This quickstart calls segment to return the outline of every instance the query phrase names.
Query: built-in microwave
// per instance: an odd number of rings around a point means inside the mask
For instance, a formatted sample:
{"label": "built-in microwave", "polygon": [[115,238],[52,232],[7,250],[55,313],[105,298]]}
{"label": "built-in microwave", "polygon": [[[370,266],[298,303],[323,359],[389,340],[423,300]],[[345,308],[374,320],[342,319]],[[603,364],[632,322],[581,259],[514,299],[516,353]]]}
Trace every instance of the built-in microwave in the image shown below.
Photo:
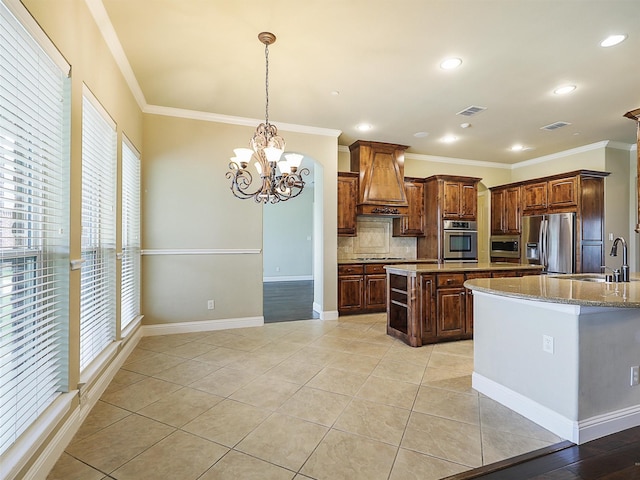
{"label": "built-in microwave", "polygon": [[444,221],[443,226],[443,257],[444,261],[466,261],[477,262],[478,258],[477,233],[477,223],[474,221]]}
{"label": "built-in microwave", "polygon": [[519,235],[495,235],[490,238],[490,257],[516,258],[520,258],[521,253],[520,248],[520,239]]}

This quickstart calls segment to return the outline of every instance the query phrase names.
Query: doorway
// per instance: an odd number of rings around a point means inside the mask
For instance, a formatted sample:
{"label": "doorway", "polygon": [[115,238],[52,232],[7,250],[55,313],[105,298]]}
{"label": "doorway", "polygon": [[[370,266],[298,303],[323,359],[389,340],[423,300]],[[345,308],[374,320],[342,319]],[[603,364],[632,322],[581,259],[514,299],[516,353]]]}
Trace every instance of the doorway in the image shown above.
{"label": "doorway", "polygon": [[310,169],[310,174],[304,177],[306,187],[297,198],[275,204],[267,204],[263,206],[263,315],[265,323],[320,318],[313,309],[314,301],[314,204],[315,200],[314,161],[305,156],[302,166]]}

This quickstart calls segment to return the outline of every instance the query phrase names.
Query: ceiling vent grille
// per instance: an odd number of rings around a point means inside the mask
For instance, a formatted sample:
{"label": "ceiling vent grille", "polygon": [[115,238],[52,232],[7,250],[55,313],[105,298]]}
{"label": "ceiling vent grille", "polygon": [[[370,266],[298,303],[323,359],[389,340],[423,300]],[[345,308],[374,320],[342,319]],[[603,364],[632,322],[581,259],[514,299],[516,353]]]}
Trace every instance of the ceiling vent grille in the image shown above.
{"label": "ceiling vent grille", "polygon": [[543,130],[552,131],[572,124],[568,122],[559,121],[539,128]]}
{"label": "ceiling vent grille", "polygon": [[456,115],[471,116],[481,112],[487,109],[487,107],[478,106],[474,106],[472,105],[457,113]]}

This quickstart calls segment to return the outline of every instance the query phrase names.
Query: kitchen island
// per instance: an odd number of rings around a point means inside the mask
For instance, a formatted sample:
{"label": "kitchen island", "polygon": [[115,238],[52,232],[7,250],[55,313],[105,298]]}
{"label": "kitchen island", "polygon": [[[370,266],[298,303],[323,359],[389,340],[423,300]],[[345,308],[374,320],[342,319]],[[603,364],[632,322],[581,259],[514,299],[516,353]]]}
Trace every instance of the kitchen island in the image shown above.
{"label": "kitchen island", "polygon": [[544,275],[506,279],[479,279],[466,282],[465,286],[473,291],[475,320],[473,388],[537,423],[561,437],[578,444],[635,426],[640,425],[640,389],[632,367],[640,365],[640,276],[632,274],[630,282],[605,282],[602,276],[591,274],[578,275]]}
{"label": "kitchen island", "polygon": [[386,274],[387,333],[414,347],[437,342],[473,338],[473,296],[471,291],[463,286],[466,280],[481,278],[493,278],[516,277],[539,274],[542,267],[538,266],[509,263],[461,262],[448,263],[385,265]]}

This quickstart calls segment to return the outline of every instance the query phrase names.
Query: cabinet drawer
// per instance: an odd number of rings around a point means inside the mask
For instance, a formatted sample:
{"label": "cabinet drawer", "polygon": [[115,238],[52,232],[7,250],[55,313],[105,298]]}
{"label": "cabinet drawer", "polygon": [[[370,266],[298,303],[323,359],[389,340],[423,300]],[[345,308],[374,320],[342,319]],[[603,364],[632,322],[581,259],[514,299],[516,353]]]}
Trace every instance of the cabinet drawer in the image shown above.
{"label": "cabinet drawer", "polygon": [[368,264],[363,266],[366,274],[386,274],[386,270],[384,268],[385,264]]}
{"label": "cabinet drawer", "polygon": [[456,274],[437,274],[437,288],[447,287],[462,286],[465,280],[465,276],[464,273],[460,273]]}
{"label": "cabinet drawer", "polygon": [[338,275],[360,275],[364,274],[364,266],[361,264],[353,264],[351,265],[338,265]]}
{"label": "cabinet drawer", "polygon": [[518,271],[514,270],[511,270],[507,271],[496,271],[492,273],[492,277],[495,278],[499,278],[516,277],[520,276]]}

